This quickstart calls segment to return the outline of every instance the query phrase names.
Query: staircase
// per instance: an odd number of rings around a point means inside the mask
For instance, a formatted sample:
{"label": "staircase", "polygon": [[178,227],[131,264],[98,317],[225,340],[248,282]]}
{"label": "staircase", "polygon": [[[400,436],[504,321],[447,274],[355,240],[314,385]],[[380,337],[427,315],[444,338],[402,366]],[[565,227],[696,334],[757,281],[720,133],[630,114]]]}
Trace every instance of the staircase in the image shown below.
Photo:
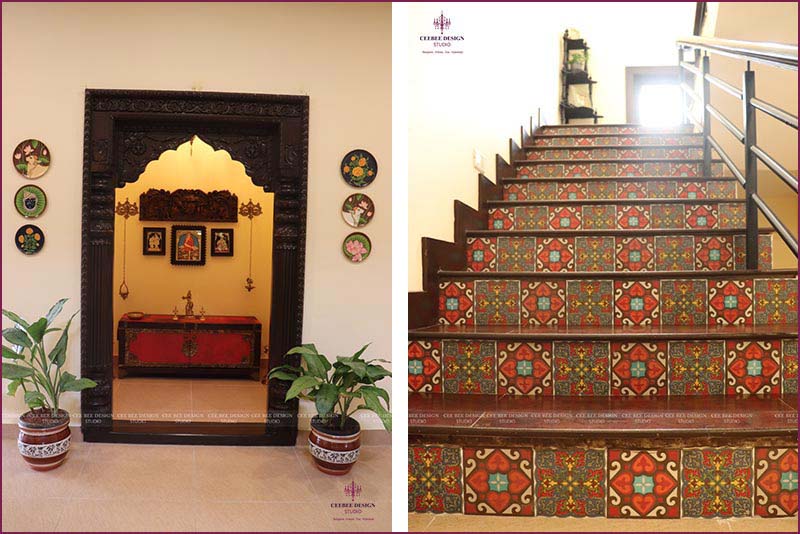
{"label": "staircase", "polygon": [[711,176],[702,176],[702,136],[684,128],[656,130],[630,125],[546,126],[522,135],[522,146],[510,142],[511,164],[497,156],[497,184],[481,176],[479,210],[455,202],[455,243],[423,239],[423,292],[409,294],[409,512],[526,516],[640,518],[783,517],[797,514],[797,270],[772,270],[772,229],[760,231],[758,270],[745,269],[745,205],[737,196],[737,180],[723,175],[722,163],[713,160]]}

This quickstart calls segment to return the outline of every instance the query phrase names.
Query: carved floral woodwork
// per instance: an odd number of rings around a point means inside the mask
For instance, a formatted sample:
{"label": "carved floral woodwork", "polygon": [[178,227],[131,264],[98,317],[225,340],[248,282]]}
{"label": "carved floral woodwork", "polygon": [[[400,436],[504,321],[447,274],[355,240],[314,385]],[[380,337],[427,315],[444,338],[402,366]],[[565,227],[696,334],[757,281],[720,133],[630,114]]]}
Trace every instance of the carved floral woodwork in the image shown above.
{"label": "carved floral woodwork", "polygon": [[197,189],[178,189],[174,191],[152,188],[140,194],[139,202],[140,208],[139,219],[145,221],[238,222],[238,213],[237,209],[238,199],[236,195],[226,190],[205,192]]}

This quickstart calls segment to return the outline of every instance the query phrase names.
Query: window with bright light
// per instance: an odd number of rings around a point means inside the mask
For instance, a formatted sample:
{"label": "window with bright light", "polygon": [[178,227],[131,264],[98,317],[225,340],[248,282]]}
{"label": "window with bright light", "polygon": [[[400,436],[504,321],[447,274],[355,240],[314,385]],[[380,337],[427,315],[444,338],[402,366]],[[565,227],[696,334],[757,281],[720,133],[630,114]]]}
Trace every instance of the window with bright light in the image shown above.
{"label": "window with bright light", "polygon": [[682,99],[680,86],[673,84],[643,84],[640,89],[637,103],[639,120],[642,125],[653,126],[668,126],[681,124],[682,116]]}

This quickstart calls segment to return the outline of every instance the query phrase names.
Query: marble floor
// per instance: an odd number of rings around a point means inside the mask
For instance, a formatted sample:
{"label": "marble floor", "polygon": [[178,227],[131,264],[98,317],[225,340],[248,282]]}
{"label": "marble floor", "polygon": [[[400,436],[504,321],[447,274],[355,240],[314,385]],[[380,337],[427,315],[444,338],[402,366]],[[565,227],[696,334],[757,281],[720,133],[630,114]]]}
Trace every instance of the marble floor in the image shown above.
{"label": "marble floor", "polygon": [[[27,468],[17,450],[15,426],[3,425],[2,450],[2,531],[77,532],[99,531],[180,532],[207,531],[391,531],[391,457],[390,436],[384,432],[365,432],[361,458],[347,477],[332,477],[317,471],[305,446],[306,435],[300,435],[296,447],[244,447],[144,445],[84,443],[77,428],[73,428],[73,444],[67,461],[55,471],[40,473]],[[360,515],[351,515],[335,504],[353,502],[365,504]],[[345,494],[345,487],[352,482],[360,488],[360,495],[354,498]]]}

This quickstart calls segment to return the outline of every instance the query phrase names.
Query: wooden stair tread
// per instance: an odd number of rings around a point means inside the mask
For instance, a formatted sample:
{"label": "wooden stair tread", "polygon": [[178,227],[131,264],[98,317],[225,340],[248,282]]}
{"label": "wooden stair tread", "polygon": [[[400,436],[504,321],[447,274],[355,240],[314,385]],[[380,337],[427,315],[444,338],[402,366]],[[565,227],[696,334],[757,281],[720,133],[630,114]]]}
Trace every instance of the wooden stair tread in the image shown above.
{"label": "wooden stair tread", "polygon": [[[549,164],[600,164],[623,163],[642,163],[665,162],[671,163],[684,162],[703,163],[703,158],[622,158],[600,159],[581,159],[566,158],[562,159],[549,159],[533,160],[519,159],[513,160],[513,165],[519,166],[524,165]],[[712,159],[710,163],[723,163],[722,159]]]}
{"label": "wooden stair tread", "polygon": [[717,176],[707,177],[699,176],[695,177],[683,176],[609,176],[605,177],[591,176],[577,176],[573,177],[541,177],[523,178],[511,177],[502,179],[502,184],[512,183],[561,182],[566,181],[571,182],[588,181],[586,182],[597,181],[674,181],[697,182],[717,181],[734,182],[738,183],[736,178],[731,176]]}
{"label": "wooden stair tread", "polygon": [[544,271],[489,271],[441,270],[436,273],[442,278],[493,279],[509,278],[514,279],[524,278],[541,279],[599,279],[622,280],[672,279],[713,278],[737,279],[778,278],[797,277],[797,271],[790,269],[775,269],[771,270],[736,270],[706,271],[702,270],[684,271],[565,271],[552,272]]}
{"label": "wooden stair tread", "polygon": [[[700,228],[648,229],[619,229],[599,229],[581,230],[559,229],[535,230],[498,230],[486,229],[466,231],[466,237],[517,237],[530,236],[555,237],[588,236],[592,237],[605,236],[622,236],[627,237],[646,236],[681,235],[698,235],[707,236],[730,235],[742,235],[747,231],[743,228],[711,229]],[[770,234],[775,231],[771,228],[759,228],[759,234]]]}
{"label": "wooden stair tread", "polygon": [[[698,149],[703,147],[702,141],[695,145],[689,144],[659,144],[637,145],[615,144],[611,145],[534,145],[526,144],[522,146],[522,150],[539,150],[543,151],[550,150],[586,150],[609,149],[621,150],[634,149],[641,149],[645,150],[656,149],[674,150],[687,149]],[[620,134],[621,137],[626,134]],[[564,161],[570,161],[568,158]]]}
{"label": "wooden stair tread", "polygon": [[609,199],[559,199],[537,200],[487,200],[486,204],[488,208],[499,207],[526,206],[557,205],[559,206],[586,205],[626,205],[659,204],[701,205],[710,204],[728,203],[737,204],[745,204],[745,199],[731,198],[697,198],[691,199],[687,198],[669,197],[667,198],[661,197],[659,198],[631,198]]}

